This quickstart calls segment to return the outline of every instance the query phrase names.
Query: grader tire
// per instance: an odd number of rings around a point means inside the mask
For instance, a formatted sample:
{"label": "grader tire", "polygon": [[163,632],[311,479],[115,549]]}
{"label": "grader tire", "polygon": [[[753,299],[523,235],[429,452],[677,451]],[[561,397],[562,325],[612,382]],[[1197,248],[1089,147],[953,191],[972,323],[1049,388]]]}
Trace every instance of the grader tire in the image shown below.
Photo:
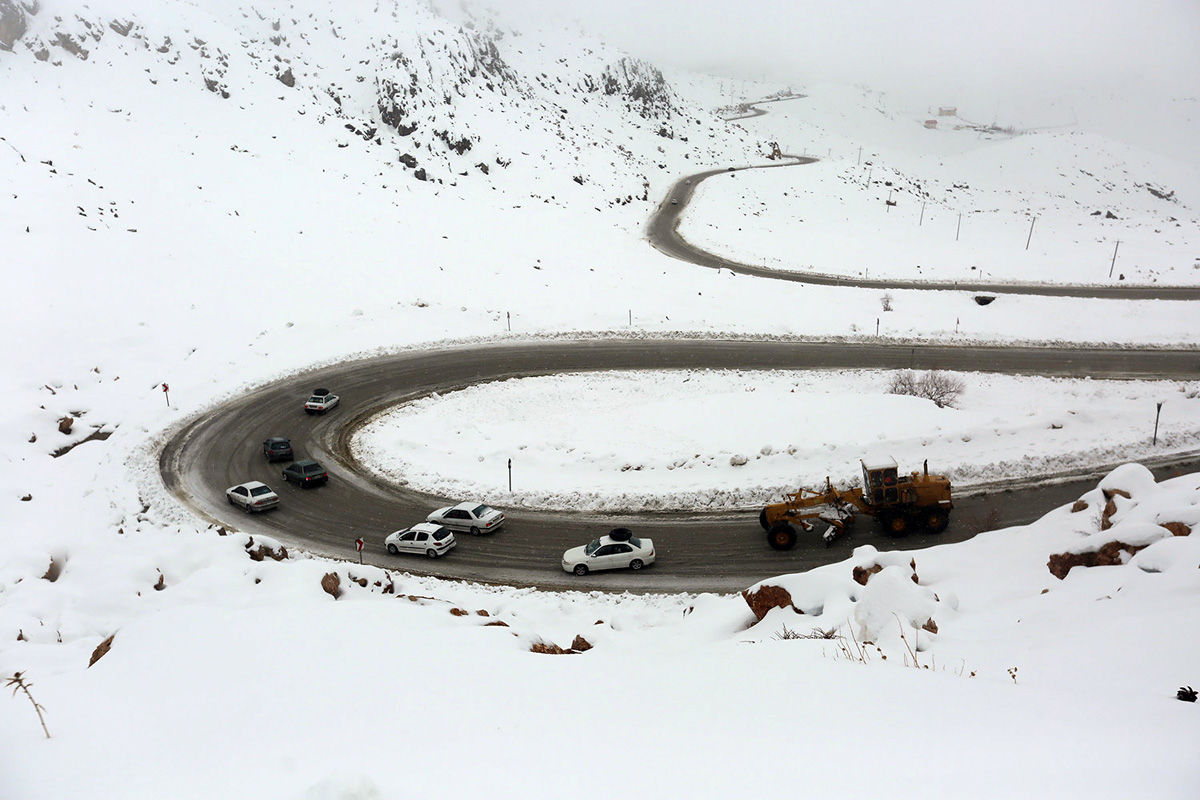
{"label": "grader tire", "polygon": [[768,532],[768,541],[772,548],[776,550],[783,551],[792,549],[795,545],[797,540],[797,535],[795,530],[788,522],[779,522],[772,526]]}
{"label": "grader tire", "polygon": [[923,527],[931,533],[937,534],[945,531],[948,526],[949,520],[949,512],[941,508],[931,508],[924,511],[921,518]]}
{"label": "grader tire", "polygon": [[912,524],[910,517],[902,512],[891,512],[880,516],[879,520],[885,534],[891,537],[898,538],[907,535],[910,531]]}
{"label": "grader tire", "polygon": [[767,516],[767,511],[765,507],[760,512],[758,519],[760,525],[765,532],[770,527],[768,523]]}

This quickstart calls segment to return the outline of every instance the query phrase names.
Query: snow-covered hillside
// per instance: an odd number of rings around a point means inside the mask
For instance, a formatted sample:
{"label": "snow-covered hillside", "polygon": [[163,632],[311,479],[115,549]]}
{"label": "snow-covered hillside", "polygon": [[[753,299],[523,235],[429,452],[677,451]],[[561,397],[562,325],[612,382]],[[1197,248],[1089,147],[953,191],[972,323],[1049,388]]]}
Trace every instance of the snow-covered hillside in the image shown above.
{"label": "snow-covered hillside", "polygon": [[[740,596],[642,596],[475,586],[315,558],[277,542],[201,521],[161,485],[158,448],[183,423],[260,384],[350,357],[471,340],[621,334],[1196,346],[1195,304],[1006,296],[983,308],[962,292],[895,292],[885,313],[879,292],[785,284],[691,267],[647,247],[644,224],[674,182],[699,170],[763,163],[773,142],[822,162],[707,182],[687,216],[688,231],[719,251],[833,270],[955,275],[973,264],[1003,278],[1014,220],[1029,209],[1042,214],[1020,277],[1043,279],[1046,263],[1072,259],[1060,276],[1091,281],[1095,256],[1081,247],[1122,237],[1128,281],[1195,282],[1197,165],[1159,158],[1085,128],[988,141],[972,131],[934,130],[861,88],[791,86],[809,96],[772,104],[770,115],[726,123],[718,111],[786,88],[686,74],[639,60],[573,30],[511,29],[465,10],[448,19],[420,0],[0,0],[0,330],[8,409],[0,425],[0,678],[22,673],[53,737],[46,740],[24,692],[0,699],[0,795],[6,798],[147,797],[378,798],[547,794],[721,797],[791,793],[907,796],[1189,797],[1197,783],[1195,706],[1173,699],[1179,685],[1200,685],[1200,653],[1185,634],[1198,620],[1195,536],[1166,536],[1198,525],[1195,475],[1155,486],[1137,466],[1120,469],[1075,512],[1060,508],[1034,526],[915,554],[919,584],[890,555],[859,551],[852,562],[778,580],[805,614],[777,608],[759,622]],[[997,453],[966,453],[960,428],[943,434],[964,468],[1034,452],[1053,459],[1032,426],[1086,454],[1134,444],[1142,420],[1166,386],[1123,384],[1093,423],[1051,427],[1074,399],[1042,414],[1013,401],[970,413]],[[930,199],[929,234],[959,207],[980,210],[967,257],[924,258],[931,242],[889,227],[913,212],[917,183]],[[1197,429],[1191,386],[1173,387],[1163,434],[1185,448]],[[687,402],[658,413],[693,432],[712,428],[712,406],[681,391]],[[713,435],[709,447],[763,455],[762,428]],[[588,768],[617,741],[648,764],[626,772]],[[863,431],[826,425],[819,448],[857,449]],[[1053,576],[1045,560],[1066,553],[1099,565]],[[859,382],[836,399],[848,418],[869,403]],[[705,377],[708,397],[741,389],[738,378]],[[658,375],[630,395],[670,401]],[[533,412],[512,436],[536,435],[545,416]],[[850,581],[873,561],[883,568],[867,587]],[[904,188],[902,203],[885,211],[884,188]],[[610,407],[592,409],[590,422],[624,418]],[[797,641],[818,624],[834,638]],[[986,378],[1017,394],[1021,382]]]}
{"label": "snow-covered hillside", "polygon": [[[794,169],[741,172],[704,182],[680,229],[685,237],[706,249],[746,263],[859,277],[893,277],[923,280],[1117,284],[1122,283],[1200,285],[1200,164],[1175,160],[1070,124],[1042,129],[1007,129],[966,119],[969,110],[939,117],[936,109],[906,112],[883,105],[887,99],[866,91],[856,98],[842,87],[808,87],[804,102],[772,105],[771,114],[792,121],[792,139],[781,143],[784,151],[819,156],[818,164]],[[736,209],[737,227],[722,221],[729,208]]]}

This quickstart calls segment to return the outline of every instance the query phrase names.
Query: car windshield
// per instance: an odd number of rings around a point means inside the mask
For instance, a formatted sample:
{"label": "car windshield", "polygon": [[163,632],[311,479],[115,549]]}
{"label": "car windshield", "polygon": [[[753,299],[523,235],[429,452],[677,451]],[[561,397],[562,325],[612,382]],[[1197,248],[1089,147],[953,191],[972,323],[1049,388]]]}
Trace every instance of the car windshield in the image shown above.
{"label": "car windshield", "polygon": [[432,533],[433,538],[436,540],[441,540],[445,538],[451,534],[445,527],[441,527]]}
{"label": "car windshield", "polygon": [[488,514],[493,510],[485,504],[481,504],[473,509],[472,513],[477,518],[481,518]]}
{"label": "car windshield", "polygon": [[303,466],[303,471],[307,473],[313,473],[322,471],[322,467],[316,463],[312,463]]}
{"label": "car windshield", "polygon": [[263,486],[255,487],[251,488],[250,492],[252,496],[260,496],[271,493],[271,489],[265,485]]}
{"label": "car windshield", "polygon": [[319,396],[313,395],[315,396],[310,397],[309,402],[312,403],[319,403],[323,402],[324,398],[323,396]]}
{"label": "car windshield", "polygon": [[590,556],[594,554],[598,550],[601,545],[600,539],[595,539],[588,544],[585,548],[585,553]]}
{"label": "car windshield", "polygon": [[642,543],[640,539],[636,537],[631,536],[628,540],[629,544],[636,548],[642,547]]}

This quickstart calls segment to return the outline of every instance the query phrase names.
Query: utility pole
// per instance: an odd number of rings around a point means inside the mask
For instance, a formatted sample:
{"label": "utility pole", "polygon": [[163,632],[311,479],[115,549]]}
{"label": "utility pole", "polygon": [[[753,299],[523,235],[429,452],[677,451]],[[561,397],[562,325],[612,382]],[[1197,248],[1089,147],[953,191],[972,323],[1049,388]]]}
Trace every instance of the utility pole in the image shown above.
{"label": "utility pole", "polygon": [[1163,402],[1159,401],[1157,404],[1156,417],[1152,445],[1156,445],[1157,437],[1157,433],[1159,425],[1159,419]]}
{"label": "utility pole", "polygon": [[861,145],[858,151],[858,162],[857,160],[858,165],[861,165],[862,148]]}
{"label": "utility pole", "polygon": [[922,203],[919,222],[920,227],[923,223],[923,216],[925,208],[926,203],[923,199]]}
{"label": "utility pole", "polygon": [[1110,271],[1108,277],[1111,278],[1115,267],[1115,262],[1117,255],[1117,251],[1121,240],[1117,240],[1116,245],[1114,248],[1114,252],[1110,266]]}
{"label": "utility pole", "polygon": [[958,215],[958,222],[956,230],[956,242],[959,241],[959,233],[961,229],[961,220],[962,216],[961,211]]}
{"label": "utility pole", "polygon": [[1035,216],[1031,222],[1029,233],[1027,238],[1026,251],[1028,251],[1035,223],[1036,223],[1037,217]]}

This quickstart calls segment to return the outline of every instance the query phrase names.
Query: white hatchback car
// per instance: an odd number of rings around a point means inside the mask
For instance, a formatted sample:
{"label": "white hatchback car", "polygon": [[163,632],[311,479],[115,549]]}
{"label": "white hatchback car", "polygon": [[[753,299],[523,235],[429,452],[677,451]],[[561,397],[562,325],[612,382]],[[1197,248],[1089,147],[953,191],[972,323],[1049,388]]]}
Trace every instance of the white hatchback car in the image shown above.
{"label": "white hatchback car", "polygon": [[464,501],[454,506],[446,507],[436,510],[427,517],[427,522],[439,524],[460,532],[468,532],[474,535],[494,532],[504,526],[505,518],[503,513],[483,503],[472,501]]}
{"label": "white hatchback car", "polygon": [[228,502],[233,505],[239,505],[248,513],[268,510],[277,506],[279,502],[279,496],[265,484],[258,481],[251,481],[227,489],[226,494]]}
{"label": "white hatchback car", "polygon": [[591,571],[625,568],[627,567],[635,571],[654,563],[656,556],[652,539],[635,537],[628,528],[615,528],[607,535],[594,540],[587,545],[573,548],[564,553],[561,564],[564,571],[582,576]]}
{"label": "white hatchback car", "polygon": [[412,553],[423,554],[430,558],[437,558],[455,548],[456,542],[453,533],[443,526],[429,523],[419,523],[409,528],[394,532],[385,538],[385,546],[389,554]]}
{"label": "white hatchback car", "polygon": [[330,392],[328,388],[316,388],[304,405],[305,414],[322,414],[338,405],[340,401],[339,396]]}

